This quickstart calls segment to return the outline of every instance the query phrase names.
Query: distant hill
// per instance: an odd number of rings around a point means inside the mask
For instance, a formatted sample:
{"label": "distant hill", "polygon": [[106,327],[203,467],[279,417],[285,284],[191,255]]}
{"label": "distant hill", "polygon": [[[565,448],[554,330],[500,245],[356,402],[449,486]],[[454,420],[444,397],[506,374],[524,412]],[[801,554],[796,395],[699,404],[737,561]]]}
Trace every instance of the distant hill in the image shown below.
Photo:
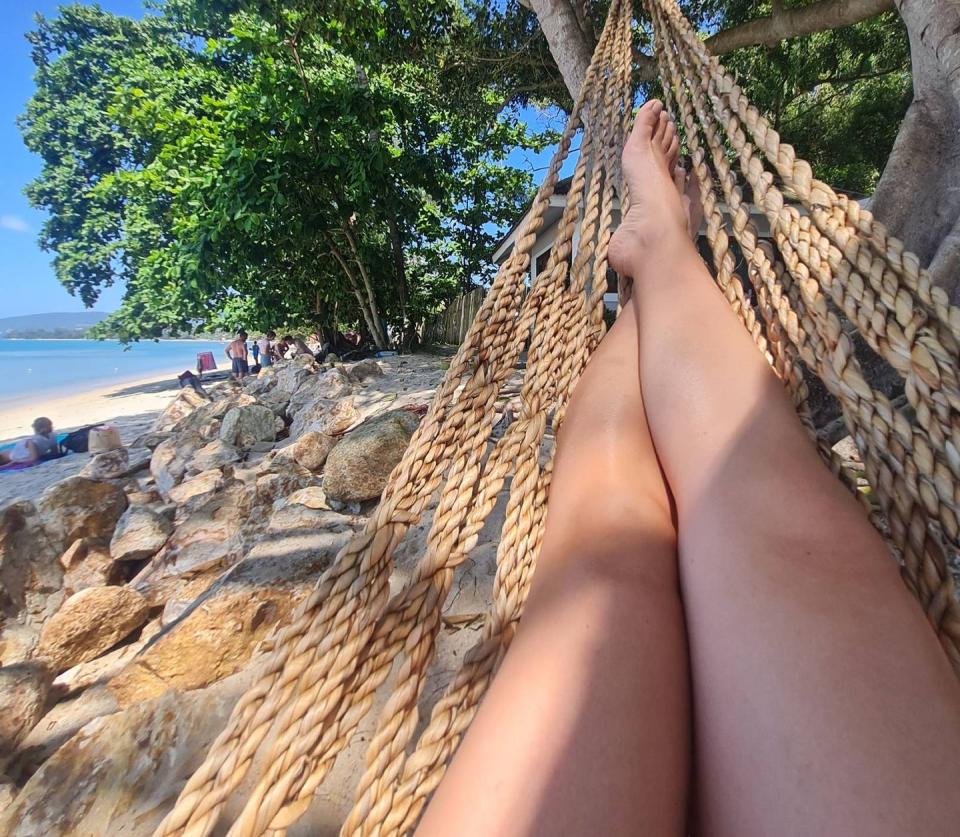
{"label": "distant hill", "polygon": [[10,338],[81,337],[93,326],[106,317],[107,313],[91,311],[81,312],[55,312],[0,318],[0,337]]}

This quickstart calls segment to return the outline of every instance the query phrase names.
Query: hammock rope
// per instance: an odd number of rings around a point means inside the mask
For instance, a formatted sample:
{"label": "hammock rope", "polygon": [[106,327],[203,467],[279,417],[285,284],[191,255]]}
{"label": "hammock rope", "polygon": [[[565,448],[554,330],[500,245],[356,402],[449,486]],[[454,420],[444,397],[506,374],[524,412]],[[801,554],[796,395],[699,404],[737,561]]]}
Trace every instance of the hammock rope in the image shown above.
{"label": "hammock rope", "polygon": [[[367,525],[342,551],[288,624],[270,639],[255,683],[238,702],[224,729],[156,832],[157,836],[211,834],[257,757],[259,775],[229,833],[234,837],[284,833],[297,821],[372,707],[378,691],[393,675],[342,835],[397,835],[411,833],[508,647],[523,609],[541,542],[552,470],[552,440],[579,377],[604,334],[603,304],[616,199],[622,216],[630,207],[619,159],[632,113],[632,3],[614,0],[590,66],[547,173],[516,239],[430,406]],[[687,145],[703,198],[706,226],[718,286],[790,394],[798,413],[831,469],[856,492],[856,481],[840,467],[840,460],[814,432],[803,369],[816,374],[837,400],[865,467],[874,503],[887,521],[890,546],[902,563],[904,582],[919,600],[956,670],[960,672],[960,613],[946,559],[960,547],[960,390],[957,377],[960,313],[909,252],[860,206],[821,183],[752,106],[685,19],[675,0],[644,0],[665,95]],[[416,737],[418,711],[456,569],[467,559],[503,491],[507,490],[492,596],[481,634]],[[530,255],[574,137],[580,132],[580,150],[548,262],[526,294]],[[853,350],[850,327],[903,378],[910,416],[869,384]],[[394,553],[405,534],[432,513],[426,547],[404,588],[389,595]],[[493,437],[495,407],[529,340],[518,415],[498,440]],[[733,162],[770,224],[770,241],[761,239],[745,202]],[[757,306],[745,294],[730,247],[735,240],[746,260]],[[774,181],[774,172],[804,211],[789,203]]]}

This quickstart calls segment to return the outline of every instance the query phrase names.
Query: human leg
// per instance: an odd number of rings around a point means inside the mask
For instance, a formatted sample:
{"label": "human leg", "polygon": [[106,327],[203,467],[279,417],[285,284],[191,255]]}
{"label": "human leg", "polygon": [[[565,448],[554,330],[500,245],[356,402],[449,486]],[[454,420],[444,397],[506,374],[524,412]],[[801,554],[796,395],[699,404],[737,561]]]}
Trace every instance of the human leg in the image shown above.
{"label": "human leg", "polygon": [[596,350],[572,398],[559,439],[543,546],[525,611],[513,643],[424,818],[419,835],[489,835],[680,834],[684,829],[689,750],[687,659],[677,584],[675,543],[670,503],[646,428],[637,374],[636,323],[623,316]]}
{"label": "human leg", "polygon": [[658,103],[643,108],[623,157],[634,206],[611,245],[611,261],[634,279],[632,308],[639,324],[641,384],[651,433],[677,506],[680,570],[692,670],[699,832],[724,835],[866,834],[955,834],[960,811],[954,778],[960,765],[960,688],[922,612],[908,594],[885,547],[854,501],[821,464],[781,387],[712,283],[701,260],[683,234],[683,209],[660,144],[651,139],[662,120]]}

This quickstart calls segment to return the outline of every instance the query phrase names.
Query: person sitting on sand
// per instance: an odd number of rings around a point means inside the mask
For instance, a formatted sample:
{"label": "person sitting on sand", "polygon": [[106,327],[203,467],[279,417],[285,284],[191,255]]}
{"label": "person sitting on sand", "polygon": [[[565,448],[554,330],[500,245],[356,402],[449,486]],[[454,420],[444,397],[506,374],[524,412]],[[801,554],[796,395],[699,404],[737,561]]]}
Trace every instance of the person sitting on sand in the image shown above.
{"label": "person sitting on sand", "polygon": [[239,381],[249,373],[248,360],[248,351],[246,342],[248,334],[242,329],[237,332],[237,338],[229,344],[225,351],[226,356],[231,359],[233,376]]}
{"label": "person sitting on sand", "polygon": [[30,464],[47,459],[56,458],[60,455],[59,445],[52,422],[49,418],[39,417],[32,424],[34,435],[18,441],[9,453],[0,452],[0,464],[14,463],[19,464]]}

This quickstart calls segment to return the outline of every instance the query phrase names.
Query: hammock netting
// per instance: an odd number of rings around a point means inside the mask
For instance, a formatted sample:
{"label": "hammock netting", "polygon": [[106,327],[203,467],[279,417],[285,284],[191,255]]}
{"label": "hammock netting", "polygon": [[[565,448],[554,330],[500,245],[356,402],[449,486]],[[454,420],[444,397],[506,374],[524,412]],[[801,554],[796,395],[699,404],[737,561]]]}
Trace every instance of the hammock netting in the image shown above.
{"label": "hammock netting", "polygon": [[[559,146],[519,233],[430,407],[364,531],[350,542],[258,662],[260,671],[156,835],[211,834],[241,782],[250,788],[230,835],[282,834],[303,814],[389,678],[389,698],[380,712],[342,834],[393,835],[411,832],[473,715],[517,628],[541,543],[552,469],[548,431],[555,431],[590,355],[604,335],[603,305],[612,222],[630,206],[619,163],[632,109],[632,3],[615,0]],[[857,490],[826,443],[817,439],[809,414],[805,376],[815,374],[839,402],[871,489],[857,492],[901,563],[903,579],[926,613],[955,669],[960,671],[960,616],[946,557],[957,554],[959,451],[957,362],[960,315],[910,252],[861,206],[822,183],[751,104],[684,18],[675,0],[645,0],[667,106],[676,119],[700,185],[716,283],[788,391],[828,466]],[[427,718],[419,718],[418,704],[432,660],[455,570],[467,559],[489,514],[508,486],[491,601],[479,638]],[[530,253],[574,136],[580,135],[580,149],[548,265],[527,290]],[[431,509],[433,526],[409,582],[390,595],[394,551],[406,533]],[[906,404],[897,406],[869,382],[853,349],[852,330],[903,379]],[[502,434],[494,432],[494,407],[528,346],[519,392],[520,411]],[[760,238],[741,190],[744,183],[770,225],[769,239]],[[734,241],[747,264],[752,300],[735,272]],[[255,753],[262,771],[251,781],[248,777]]]}

